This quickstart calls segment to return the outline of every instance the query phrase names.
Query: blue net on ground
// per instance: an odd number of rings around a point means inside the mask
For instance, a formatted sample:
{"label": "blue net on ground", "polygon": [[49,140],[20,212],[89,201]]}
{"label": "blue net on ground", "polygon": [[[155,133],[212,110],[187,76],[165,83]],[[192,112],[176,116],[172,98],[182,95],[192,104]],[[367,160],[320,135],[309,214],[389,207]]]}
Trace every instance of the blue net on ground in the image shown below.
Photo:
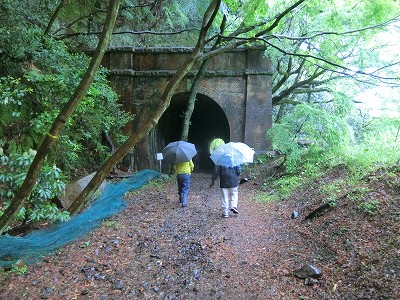
{"label": "blue net on ground", "polygon": [[142,170],[134,175],[123,180],[115,184],[108,184],[99,197],[95,199],[87,209],[81,214],[72,216],[70,221],[55,224],[50,228],[42,230],[38,230],[21,237],[16,237],[5,235],[0,237],[0,267],[9,266],[19,261],[22,261],[27,264],[37,262],[41,258],[47,255],[54,253],[63,246],[83,236],[100,225],[102,221],[116,214],[128,206],[122,199],[126,192],[132,190],[139,188],[149,181],[162,175],[154,170]]}

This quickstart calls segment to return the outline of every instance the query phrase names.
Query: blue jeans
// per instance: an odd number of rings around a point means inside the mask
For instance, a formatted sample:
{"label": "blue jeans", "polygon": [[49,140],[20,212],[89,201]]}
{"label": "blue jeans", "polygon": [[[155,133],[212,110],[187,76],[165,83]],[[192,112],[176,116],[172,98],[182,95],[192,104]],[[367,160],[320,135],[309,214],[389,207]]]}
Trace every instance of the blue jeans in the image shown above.
{"label": "blue jeans", "polygon": [[187,200],[188,194],[190,187],[190,174],[179,174],[177,175],[177,179],[178,189],[179,199],[182,204],[182,206],[186,206],[187,204]]}

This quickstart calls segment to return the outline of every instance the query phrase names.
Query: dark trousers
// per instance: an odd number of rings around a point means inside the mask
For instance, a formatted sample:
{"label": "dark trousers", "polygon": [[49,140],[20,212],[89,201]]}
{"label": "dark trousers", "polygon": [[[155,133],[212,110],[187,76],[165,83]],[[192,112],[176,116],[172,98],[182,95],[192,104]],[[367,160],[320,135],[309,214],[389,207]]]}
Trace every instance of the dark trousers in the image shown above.
{"label": "dark trousers", "polygon": [[177,179],[178,189],[179,199],[183,206],[186,206],[187,204],[187,200],[188,194],[190,187],[190,174],[179,174],[177,175]]}

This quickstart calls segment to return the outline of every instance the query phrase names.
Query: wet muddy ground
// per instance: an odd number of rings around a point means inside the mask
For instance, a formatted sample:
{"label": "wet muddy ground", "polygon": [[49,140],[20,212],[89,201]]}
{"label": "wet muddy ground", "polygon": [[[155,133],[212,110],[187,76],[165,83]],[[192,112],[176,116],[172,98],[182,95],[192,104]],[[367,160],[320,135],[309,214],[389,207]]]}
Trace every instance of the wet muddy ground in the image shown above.
{"label": "wet muddy ground", "polygon": [[[83,238],[61,249],[58,254],[45,258],[43,262],[28,267],[28,271],[22,275],[13,275],[2,281],[0,299],[199,299],[368,299],[395,299],[400,293],[396,285],[398,273],[390,275],[384,288],[392,290],[384,294],[369,279],[357,284],[357,278],[347,280],[355,273],[342,274],[343,264],[350,261],[355,265],[361,266],[360,257],[347,257],[344,251],[342,255],[331,247],[326,247],[318,233],[327,221],[321,218],[311,223],[302,222],[302,218],[292,219],[291,214],[299,199],[271,203],[258,201],[263,184],[254,180],[239,185],[239,215],[232,215],[228,218],[222,218],[221,214],[218,183],[210,189],[210,173],[193,173],[188,205],[185,209],[179,206],[176,183],[173,177],[161,182],[156,181],[126,195],[128,208],[110,219],[104,221],[102,226]],[[293,276],[293,271],[305,264],[311,264],[319,268],[323,275],[316,283],[308,285],[303,280]],[[298,193],[298,197],[309,197],[306,193]],[[394,233],[399,227],[391,229]]]}

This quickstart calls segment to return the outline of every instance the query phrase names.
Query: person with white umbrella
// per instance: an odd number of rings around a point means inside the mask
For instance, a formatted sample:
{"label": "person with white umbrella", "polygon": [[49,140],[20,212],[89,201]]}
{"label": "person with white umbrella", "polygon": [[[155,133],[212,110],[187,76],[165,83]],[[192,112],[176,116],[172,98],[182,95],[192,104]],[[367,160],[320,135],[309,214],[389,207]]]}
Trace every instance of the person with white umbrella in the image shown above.
{"label": "person with white umbrella", "polygon": [[210,187],[214,186],[214,181],[219,177],[220,182],[221,196],[222,216],[225,218],[229,217],[229,210],[235,214],[239,214],[238,208],[238,177],[241,173],[241,166],[239,165],[233,166],[231,162],[232,162],[232,154],[226,154],[224,158],[225,165],[215,165],[212,175]]}
{"label": "person with white umbrella", "polygon": [[221,201],[223,213],[223,217],[229,217],[229,211],[231,211],[235,214],[239,214],[238,208],[238,176],[242,173],[241,164],[245,164],[253,162],[254,150],[244,143],[240,142],[230,142],[218,146],[212,153],[210,157],[215,164],[212,176],[212,181],[210,187],[214,186],[214,182],[219,176],[220,180],[221,195]]}

